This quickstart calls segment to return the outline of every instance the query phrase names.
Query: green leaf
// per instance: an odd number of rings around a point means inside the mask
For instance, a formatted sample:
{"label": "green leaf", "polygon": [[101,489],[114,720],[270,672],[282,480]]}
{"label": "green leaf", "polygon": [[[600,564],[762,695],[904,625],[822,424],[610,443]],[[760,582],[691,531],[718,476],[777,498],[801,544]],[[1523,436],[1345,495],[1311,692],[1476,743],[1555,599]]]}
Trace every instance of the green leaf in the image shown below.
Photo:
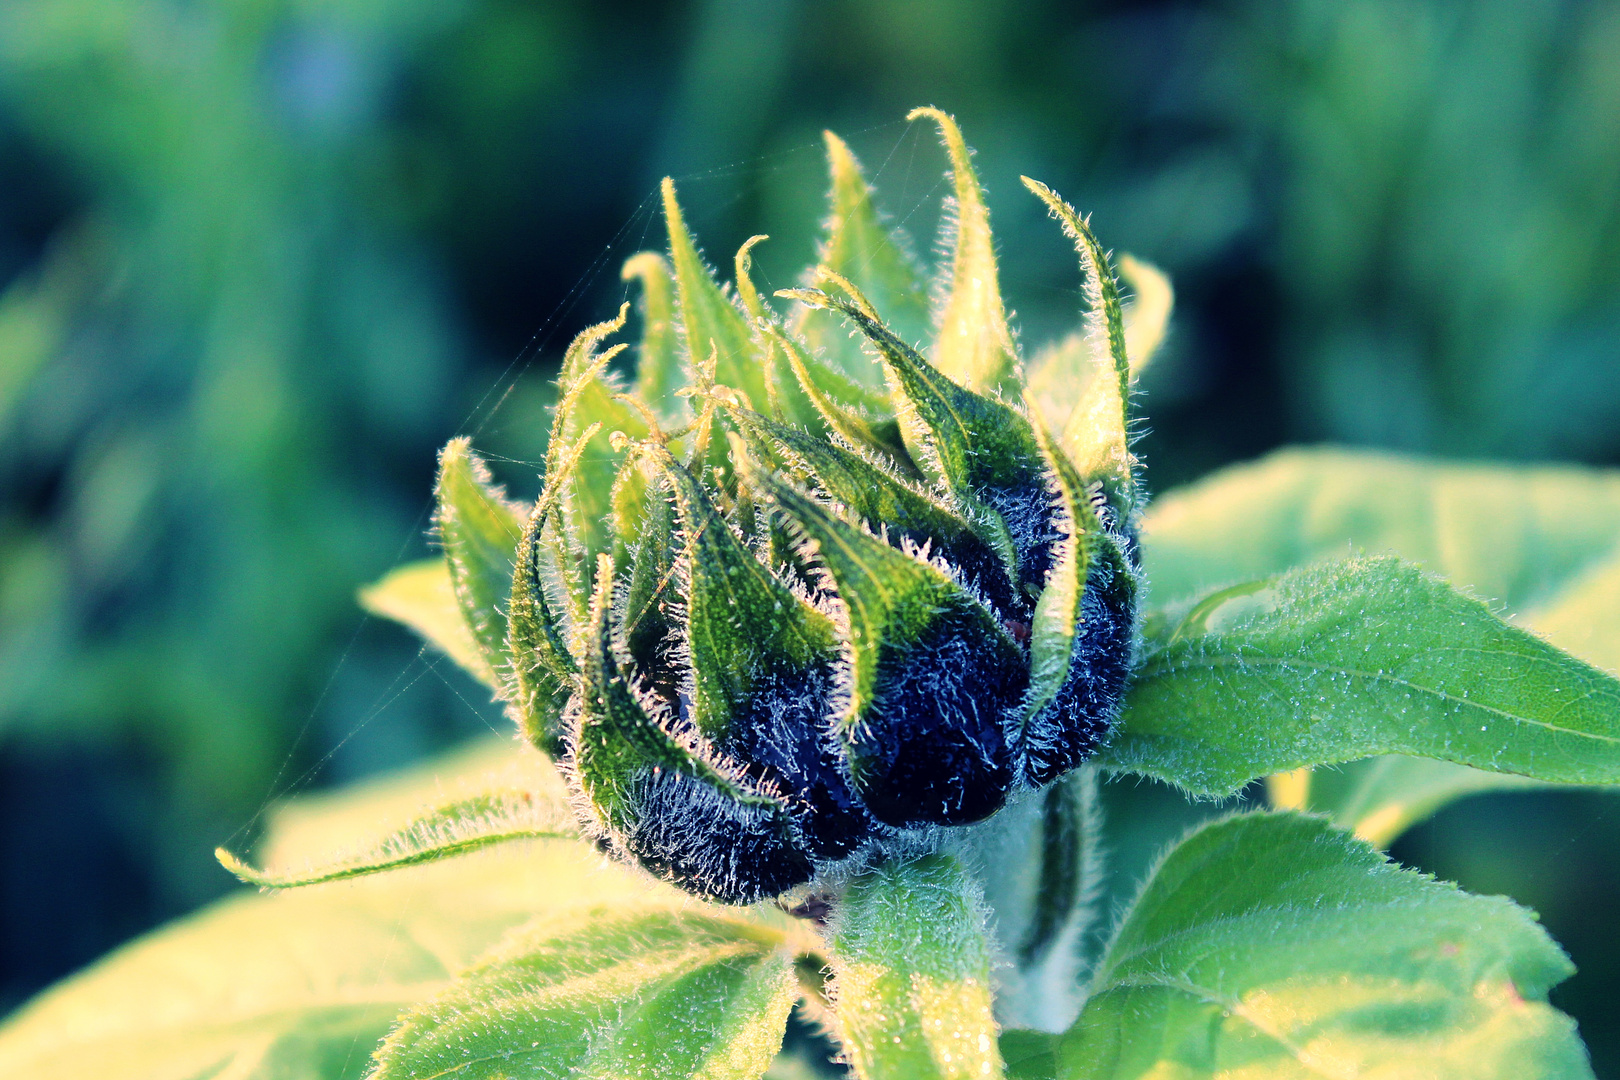
{"label": "green leaf", "polygon": [[376,1080],[417,1080],[422,1077],[504,1080],[509,1077],[654,1078],[700,1077],[704,1080],[757,1080],[778,1052],[797,991],[792,965],[795,930],[779,917],[722,914],[713,909],[619,912],[606,908],[560,920],[544,917],[510,935],[443,994],[412,1008],[377,1052]]}
{"label": "green leaf", "polygon": [[1485,605],[1410,566],[1385,557],[1315,566],[1214,593],[1195,604],[1159,613],[1146,621],[1147,652],[1129,695],[1117,738],[1098,758],[1109,768],[1145,773],[1203,794],[1228,795],[1256,776],[1390,752],[1430,757],[1548,780],[1578,783],[1620,783],[1620,682],[1494,616]]}
{"label": "green leaf", "polygon": [[1462,464],[1332,449],[1291,449],[1224,471],[1158,499],[1144,516],[1144,564],[1156,598],[1161,604],[1221,585],[1266,577],[1303,564],[1363,550],[1371,554],[1393,553],[1515,612],[1530,613],[1574,600],[1590,591],[1584,575],[1620,557],[1620,472],[1570,467],[1511,467]]}
{"label": "green leaf", "polygon": [[432,558],[398,567],[373,584],[360,590],[358,599],[362,607],[369,613],[404,624],[477,678],[494,693],[500,693],[501,686],[467,624],[456,596],[446,559]]}
{"label": "green leaf", "polygon": [[511,591],[514,553],[523,531],[522,520],[526,509],[508,502],[503,491],[493,485],[486,464],[471,451],[470,438],[453,439],[441,452],[436,487],[437,507],[434,521],[443,547],[455,596],[483,661],[475,672],[482,681],[500,683],[506,660],[507,617],[504,610]]}
{"label": "green leaf", "polygon": [[[1620,665],[1620,474],[1568,467],[1508,467],[1450,463],[1342,450],[1288,450],[1224,472],[1158,500],[1144,520],[1144,557],[1153,589],[1164,599],[1184,596],[1213,584],[1275,573],[1295,564],[1342,556],[1348,547],[1394,552],[1483,595],[1505,601],[1520,622],[1576,656],[1612,673]],[[1338,821],[1383,844],[1454,799],[1479,791],[1535,786],[1523,778],[1451,764],[1397,757],[1347,766],[1342,774],[1320,770],[1309,780],[1310,807],[1335,814]]]}
{"label": "green leaf", "polygon": [[[855,157],[840,138],[828,130],[824,133],[831,179],[830,210],[818,257],[819,264],[853,281],[905,340],[920,341],[928,332],[927,292],[915,263],[903,241],[887,229],[872,200],[872,192]],[[832,313],[809,305],[798,307],[792,328],[816,356],[823,357],[860,383],[881,390],[885,385],[882,369]]]}
{"label": "green leaf", "polygon": [[699,253],[681,215],[672,179],[665,178],[661,187],[681,318],[686,339],[688,364],[694,370],[714,354],[716,362],[714,381],[744,392],[753,407],[762,407],[767,399],[762,351],[756,347],[751,329],[743,314],[721,289]]}
{"label": "green leaf", "polygon": [[588,911],[565,919],[543,918],[512,934],[446,992],[410,1010],[379,1051],[375,1080],[419,1080],[424,1077],[493,1080],[524,1076],[614,1080],[625,1077],[757,1080],[777,1053],[797,990],[792,968],[794,930],[781,919],[727,915],[701,908],[683,911]]}
{"label": "green leaf", "polygon": [[1385,847],[1405,830],[1427,818],[1447,804],[1468,795],[1490,791],[1547,787],[1544,782],[1512,774],[1488,772],[1449,762],[1389,754],[1332,768],[1317,769],[1311,773],[1306,802],[1308,809],[1329,814],[1336,823],[1377,847]]}
{"label": "green leaf", "polygon": [[565,800],[546,799],[526,790],[490,791],[444,804],[365,846],[322,863],[309,862],[300,867],[254,868],[222,847],[215,854],[225,868],[246,883],[266,888],[292,888],[348,879],[452,857],[510,841],[578,838],[579,831]]}
{"label": "green leaf", "polygon": [[[239,1080],[357,1080],[368,1069],[370,1052],[405,1008],[448,989],[456,973],[499,941],[507,931],[539,915],[622,905],[625,910],[690,905],[690,900],[624,868],[606,864],[592,846],[574,841],[540,841],[490,850],[470,859],[408,868],[380,876],[273,895],[242,893],[139,939],[23,1006],[0,1029],[0,1075],[46,1080],[194,1080],[209,1076]],[[492,740],[397,778],[290,803],[274,817],[266,851],[274,861],[354,843],[434,802],[495,783],[523,783],[538,791],[561,791],[561,780],[541,757]]]}
{"label": "green leaf", "polygon": [[1570,575],[1558,593],[1526,615],[1524,621],[1557,645],[1596,666],[1612,672],[1620,672],[1620,543],[1608,557],[1584,566],[1579,572]]}
{"label": "green leaf", "polygon": [[944,303],[938,314],[932,361],[949,379],[974,391],[991,392],[1001,387],[1017,370],[1017,352],[1007,323],[1001,294],[987,207],[965,143],[953,117],[936,108],[919,108],[908,114],[907,122],[923,117],[934,120],[940,128],[941,140],[949,156],[954,195],[941,246],[951,250],[948,278],[943,281]]}
{"label": "green leaf", "polygon": [[848,1059],[860,1080],[992,1080],[1003,1075],[991,1007],[990,952],[978,889],[954,858],[936,854],[905,862],[885,864],[856,876],[840,904],[832,930],[830,959],[834,977],[835,1022]]}
{"label": "green leaf", "polygon": [[1208,1078],[1242,1076],[1289,1078],[1376,1076],[1521,1080],[1591,1077],[1573,1022],[1545,1004],[1548,989],[1572,973],[1573,967],[1528,912],[1502,898],[1476,897],[1394,865],[1369,846],[1316,819],[1292,814],[1246,814],[1217,821],[1198,829],[1167,855],[1126,917],[1099,968],[1084,1012],[1059,1046],[1056,1076],[1078,1080],[1131,1080],[1138,1077]]}
{"label": "green leaf", "polygon": [[1011,1029],[1003,1032],[999,1041],[1000,1050],[1005,1062],[1006,1074],[1009,1080],[1055,1080],[1057,1067],[1057,1055],[1061,1040],[1060,1036],[1037,1030]]}
{"label": "green leaf", "polygon": [[673,422],[681,416],[685,407],[675,393],[685,382],[678,353],[675,322],[674,283],[668,262],[657,252],[641,252],[626,261],[621,274],[623,281],[639,279],[642,287],[640,310],[642,321],[642,337],[638,347],[634,391],[663,420]]}

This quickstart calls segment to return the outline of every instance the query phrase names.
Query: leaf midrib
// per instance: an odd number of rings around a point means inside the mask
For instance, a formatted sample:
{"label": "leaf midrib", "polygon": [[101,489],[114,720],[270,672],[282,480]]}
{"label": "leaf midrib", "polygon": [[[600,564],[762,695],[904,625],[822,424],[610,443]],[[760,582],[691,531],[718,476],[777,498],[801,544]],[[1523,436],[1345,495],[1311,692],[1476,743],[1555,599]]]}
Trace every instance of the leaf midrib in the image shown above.
{"label": "leaf midrib", "polygon": [[[1565,727],[1512,712],[1391,675],[1301,659],[1244,654],[1239,656],[1206,656],[1191,657],[1144,670],[1135,682],[1137,686],[1149,681],[1175,675],[1190,669],[1237,668],[1248,666],[1287,668],[1295,667],[1323,673],[1343,675],[1412,690],[1441,700],[1488,713],[1504,719],[1604,743],[1620,745],[1620,737]],[[1562,704],[1560,708],[1567,708],[1579,701],[1595,696],[1596,690],[1592,688]]]}

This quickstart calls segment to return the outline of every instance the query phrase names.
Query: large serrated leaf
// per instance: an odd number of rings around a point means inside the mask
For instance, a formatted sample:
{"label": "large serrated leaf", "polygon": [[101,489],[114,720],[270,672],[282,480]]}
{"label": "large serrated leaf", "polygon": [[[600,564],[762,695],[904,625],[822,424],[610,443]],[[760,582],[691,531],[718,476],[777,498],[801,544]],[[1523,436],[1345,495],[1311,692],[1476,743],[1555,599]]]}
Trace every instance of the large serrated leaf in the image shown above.
{"label": "large serrated leaf", "polygon": [[441,995],[410,1010],[379,1051],[375,1080],[552,1078],[758,1080],[780,1047],[787,1017],[797,993],[792,967],[794,930],[781,916],[729,915],[699,908],[689,910],[583,911],[566,918],[543,918],[513,933]]}
{"label": "large serrated leaf", "polygon": [[860,1080],[991,1080],[1003,1074],[991,1009],[990,952],[978,892],[955,858],[933,855],[907,862],[887,864],[858,875],[840,904],[831,950],[837,1025],[846,1055]]}
{"label": "large serrated leaf", "polygon": [[[1250,1076],[1282,1080],[1374,1076],[1437,1080],[1584,1078],[1591,1074],[1572,1022],[1545,1004],[1547,990],[1573,971],[1567,959],[1527,912],[1504,899],[1471,896],[1395,865],[1321,819],[1288,814],[1248,814],[1205,825],[1172,850],[1155,872],[1118,931],[1097,973],[1086,1009],[1056,1050],[1054,1076],[1076,1080],[1132,1080],[1139,1077],[1204,1078]],[[1042,1075],[1046,1047],[1037,1036],[1014,1039],[1027,1075]]]}
{"label": "large serrated leaf", "polygon": [[[1155,593],[1169,600],[1215,585],[1266,575],[1356,549],[1394,552],[1488,598],[1504,602],[1509,615],[1580,658],[1609,671],[1620,671],[1620,474],[1573,467],[1514,467],[1445,462],[1335,449],[1292,449],[1220,473],[1156,501],[1144,519],[1144,561]],[[1438,762],[1395,757],[1348,766],[1339,774],[1319,774],[1308,779],[1308,804],[1381,843],[1459,797],[1482,791],[1535,786],[1520,777]]]}
{"label": "large serrated leaf", "polygon": [[[369,1064],[369,1054],[403,1009],[446,989],[455,974],[510,930],[541,913],[614,905],[666,907],[690,902],[639,874],[607,864],[593,848],[577,841],[545,841],[490,851],[451,863],[406,868],[387,875],[270,896],[240,894],[131,943],[26,1005],[0,1027],[0,1075],[46,1080],[191,1080],[225,1076],[235,1080],[358,1080]],[[520,754],[507,739],[345,792],[294,801],[276,813],[265,850],[272,862],[355,843],[390,823],[408,821],[417,808],[491,785],[522,783],[539,792],[561,792],[561,780],[539,754]]]}
{"label": "large serrated leaf", "polygon": [[1148,651],[1132,687],[1116,740],[1098,758],[1107,767],[1144,773],[1204,794],[1228,795],[1256,776],[1387,753],[1411,754],[1554,781],[1581,783],[1620,783],[1620,682],[1500,619],[1483,604],[1407,564],[1388,558],[1347,560],[1216,592],[1195,605],[1148,618]]}

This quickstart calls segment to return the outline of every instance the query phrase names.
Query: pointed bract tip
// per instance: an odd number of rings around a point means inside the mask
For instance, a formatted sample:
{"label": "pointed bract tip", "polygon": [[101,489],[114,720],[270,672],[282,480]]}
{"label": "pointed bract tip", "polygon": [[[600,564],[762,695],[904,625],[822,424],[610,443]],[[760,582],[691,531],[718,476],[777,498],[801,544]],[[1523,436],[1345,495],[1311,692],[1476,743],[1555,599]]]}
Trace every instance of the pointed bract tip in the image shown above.
{"label": "pointed bract tip", "polygon": [[827,309],[834,307],[832,298],[821,290],[809,288],[790,288],[776,291],[774,295],[781,298],[799,301],[813,307]]}
{"label": "pointed bract tip", "polygon": [[847,143],[839,136],[829,129],[822,132],[829,162],[835,175],[858,168],[855,158]]}
{"label": "pointed bract tip", "polygon": [[967,146],[954,116],[934,106],[915,108],[907,117],[908,122],[921,118],[933,119],[940,130],[941,138],[952,160],[953,169],[967,169],[971,151]]}
{"label": "pointed bract tip", "polygon": [[677,198],[675,185],[672,177],[664,177],[661,183],[661,195],[666,224],[673,240],[676,233],[685,234],[685,224]]}
{"label": "pointed bract tip", "polygon": [[652,251],[642,251],[627,259],[621,268],[621,280],[630,281],[638,278],[645,279],[655,275],[668,276],[670,272],[664,258],[660,253]]}
{"label": "pointed bract tip", "polygon": [[875,308],[861,290],[847,278],[825,265],[818,265],[815,270],[816,279],[820,282],[836,284],[874,323],[882,321]]}
{"label": "pointed bract tip", "polygon": [[262,884],[264,875],[228,850],[223,846],[218,846],[214,852],[215,858],[225,869],[244,883],[257,885]]}

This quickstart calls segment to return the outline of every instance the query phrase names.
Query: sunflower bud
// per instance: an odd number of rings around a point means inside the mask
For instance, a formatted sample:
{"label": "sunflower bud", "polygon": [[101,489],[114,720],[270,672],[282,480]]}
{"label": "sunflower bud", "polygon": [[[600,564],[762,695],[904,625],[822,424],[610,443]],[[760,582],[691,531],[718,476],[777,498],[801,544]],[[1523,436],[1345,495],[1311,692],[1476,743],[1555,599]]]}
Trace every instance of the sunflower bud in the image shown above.
{"label": "sunflower bud", "polygon": [[1077,242],[1090,311],[1072,343],[1041,353],[1026,375],[1002,305],[986,207],[954,120],[936,110],[918,110],[939,124],[950,159],[956,209],[928,346],[907,343],[925,328],[926,292],[903,237],[886,228],[850,150],[829,133],[833,210],[820,258],[779,317],[748,279],[750,241],[738,255],[735,289],[718,285],[684,224],[672,182],[664,185],[669,257],[644,252],[625,267],[645,287],[645,327],[634,381],[626,386],[606,369],[627,313],[582,333],[564,359],[540,498],[522,523],[508,603],[490,600],[490,569],[504,566],[500,539],[519,522],[463,443],[447,452],[439,515],[455,583],[481,656],[530,740],[556,758],[576,789],[584,826],[620,853],[679,886],[721,902],[747,903],[777,894],[921,829],[968,825],[994,813],[1014,791],[1045,785],[1084,761],[1107,736],[1131,670],[1138,590],[1136,466],[1128,445],[1131,367],[1122,305],[1108,261],[1082,219],[1044,186],[1025,181]]}

